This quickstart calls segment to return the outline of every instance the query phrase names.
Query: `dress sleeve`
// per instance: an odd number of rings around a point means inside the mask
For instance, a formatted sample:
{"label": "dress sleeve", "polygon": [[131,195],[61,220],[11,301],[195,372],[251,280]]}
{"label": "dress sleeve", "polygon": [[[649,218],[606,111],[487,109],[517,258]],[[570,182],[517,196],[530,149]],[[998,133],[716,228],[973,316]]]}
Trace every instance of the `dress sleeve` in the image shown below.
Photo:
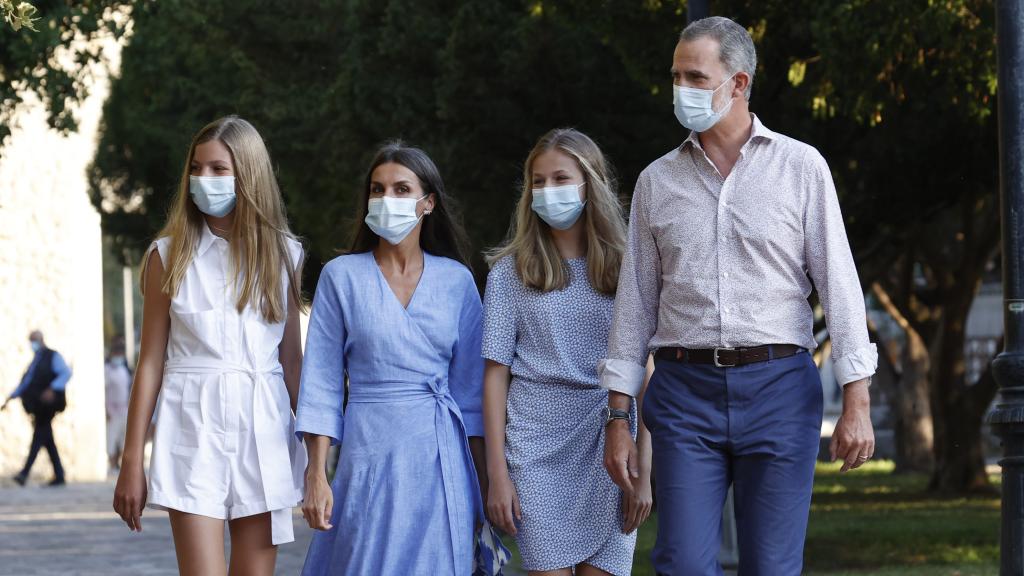
{"label": "dress sleeve", "polygon": [[483,360],[481,356],[482,324],[482,307],[479,295],[471,275],[467,273],[461,306],[458,338],[455,344],[449,371],[449,385],[451,393],[461,412],[467,435],[483,437],[482,401],[483,379]]}
{"label": "dress sleeve", "polygon": [[488,276],[484,299],[483,318],[482,357],[507,366],[512,365],[517,342],[518,328],[514,301],[512,292],[514,288],[513,283],[516,279],[514,270],[510,268],[512,264],[509,260],[503,259],[495,264]]}
{"label": "dress sleeve", "polygon": [[332,267],[328,265],[321,274],[315,294],[308,328],[298,401],[295,433],[300,436],[305,433],[331,437],[332,444],[340,443],[343,435],[343,411],[345,376],[345,349],[346,333],[342,307]]}

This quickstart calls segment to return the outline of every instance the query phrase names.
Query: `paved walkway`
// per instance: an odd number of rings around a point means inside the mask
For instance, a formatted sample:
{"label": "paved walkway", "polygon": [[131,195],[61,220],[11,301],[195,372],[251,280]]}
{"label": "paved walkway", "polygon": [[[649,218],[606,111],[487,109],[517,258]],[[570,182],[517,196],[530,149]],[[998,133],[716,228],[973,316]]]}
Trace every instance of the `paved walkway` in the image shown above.
{"label": "paved walkway", "polygon": [[[35,486],[19,487],[8,479],[0,482],[0,575],[7,576],[134,576],[142,574],[149,576],[178,576],[167,514],[159,511],[145,510],[142,533],[131,533],[111,508],[113,482],[72,484],[59,488]],[[276,574],[295,575],[299,573],[312,532],[305,524],[300,514],[294,517],[296,542],[280,547]]]}
{"label": "paved walkway", "polygon": [[[142,533],[132,533],[113,511],[111,505],[114,484],[112,480],[101,483],[79,483],[53,488],[30,484],[22,489],[9,479],[0,479],[0,576],[163,576],[178,576],[167,513],[148,509],[144,512]],[[296,542],[279,547],[276,575],[298,575],[312,534],[297,510],[293,518]],[[515,568],[505,571],[510,576],[521,574]]]}

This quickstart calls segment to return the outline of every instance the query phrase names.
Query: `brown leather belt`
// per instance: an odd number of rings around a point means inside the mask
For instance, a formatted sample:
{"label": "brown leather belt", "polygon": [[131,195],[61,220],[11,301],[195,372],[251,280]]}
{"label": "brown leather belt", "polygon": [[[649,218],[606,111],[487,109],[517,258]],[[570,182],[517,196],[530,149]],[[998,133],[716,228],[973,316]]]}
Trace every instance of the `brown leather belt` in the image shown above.
{"label": "brown leather belt", "polygon": [[702,364],[712,364],[718,367],[736,367],[769,360],[786,358],[801,352],[804,348],[788,344],[775,344],[744,348],[724,348],[702,349],[670,348],[660,348],[655,355],[656,359]]}

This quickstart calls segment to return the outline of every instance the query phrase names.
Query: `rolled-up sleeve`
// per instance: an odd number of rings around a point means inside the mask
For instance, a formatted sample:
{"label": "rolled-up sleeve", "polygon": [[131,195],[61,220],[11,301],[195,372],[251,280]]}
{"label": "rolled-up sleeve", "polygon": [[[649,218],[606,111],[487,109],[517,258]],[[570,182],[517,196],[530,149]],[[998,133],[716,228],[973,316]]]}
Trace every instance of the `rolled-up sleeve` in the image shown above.
{"label": "rolled-up sleeve", "polygon": [[650,228],[649,220],[651,187],[649,175],[645,172],[640,175],[632,199],[626,248],[620,272],[609,339],[608,354],[598,365],[601,387],[635,397],[642,388],[650,341],[657,328],[660,291],[661,264],[656,242]]}
{"label": "rolled-up sleeve", "polygon": [[805,252],[808,271],[823,306],[832,346],[835,378],[842,385],[870,377],[877,370],[878,356],[876,346],[869,341],[864,297],[848,240],[834,184],[826,161],[816,150],[810,149],[805,160],[803,173],[806,199],[804,223]]}
{"label": "rolled-up sleeve", "polygon": [[316,290],[308,328],[296,417],[296,434],[301,438],[302,433],[307,433],[330,437],[333,445],[339,443],[343,437],[343,411],[345,376],[345,350],[346,332],[343,311],[336,284],[331,272],[333,268],[329,264],[322,271]]}
{"label": "rolled-up sleeve", "polygon": [[470,274],[467,270],[465,277],[465,287],[462,300],[458,339],[454,346],[452,359],[449,368],[449,385],[452,396],[458,406],[461,413],[467,436],[483,437],[482,397],[483,391],[483,373],[484,361],[481,355],[482,343],[482,307],[479,294]]}

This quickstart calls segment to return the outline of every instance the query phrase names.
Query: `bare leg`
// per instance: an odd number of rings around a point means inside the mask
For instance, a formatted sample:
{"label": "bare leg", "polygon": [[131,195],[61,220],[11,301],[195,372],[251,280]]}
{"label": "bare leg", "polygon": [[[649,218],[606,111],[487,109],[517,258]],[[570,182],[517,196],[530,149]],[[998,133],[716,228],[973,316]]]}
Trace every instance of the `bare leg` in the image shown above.
{"label": "bare leg", "polygon": [[576,566],[576,576],[611,576],[611,574],[589,564],[582,563]]}
{"label": "bare leg", "polygon": [[236,519],[229,521],[231,541],[230,576],[274,576],[274,570],[276,561],[277,547],[272,544],[271,531],[271,516],[269,512]]}
{"label": "bare leg", "polygon": [[544,571],[529,571],[528,574],[530,576],[572,576],[572,568],[563,568],[561,569],[552,570]]}
{"label": "bare leg", "polygon": [[169,514],[178,563],[179,574],[183,576],[223,576],[227,573],[223,543],[224,533],[224,520],[172,510]]}

